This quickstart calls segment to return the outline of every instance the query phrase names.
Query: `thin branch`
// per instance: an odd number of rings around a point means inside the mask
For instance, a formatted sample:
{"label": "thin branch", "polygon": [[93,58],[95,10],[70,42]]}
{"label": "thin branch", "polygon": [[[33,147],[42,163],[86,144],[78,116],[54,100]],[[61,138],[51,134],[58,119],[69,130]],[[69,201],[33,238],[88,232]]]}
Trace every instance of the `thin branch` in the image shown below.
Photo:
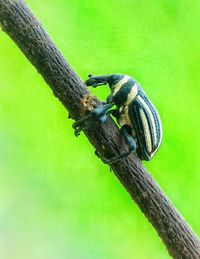
{"label": "thin branch", "polygon": [[[60,52],[53,43],[41,25],[28,8],[23,0],[0,0],[0,23],[3,30],[9,35],[35,67],[53,91],[54,95],[59,99],[74,119],[78,119],[100,103],[90,92],[89,92],[80,79],[66,61]],[[119,162],[113,163],[111,167],[114,173],[153,226],[164,243],[170,255],[176,258],[200,258],[200,242],[194,233],[161,190],[152,178],[147,172],[136,155],[133,154]],[[92,145],[104,156],[108,158],[123,152],[128,149],[123,140],[120,136],[119,131],[114,122],[110,118],[109,122],[102,125],[98,125],[93,129],[84,131]]]}

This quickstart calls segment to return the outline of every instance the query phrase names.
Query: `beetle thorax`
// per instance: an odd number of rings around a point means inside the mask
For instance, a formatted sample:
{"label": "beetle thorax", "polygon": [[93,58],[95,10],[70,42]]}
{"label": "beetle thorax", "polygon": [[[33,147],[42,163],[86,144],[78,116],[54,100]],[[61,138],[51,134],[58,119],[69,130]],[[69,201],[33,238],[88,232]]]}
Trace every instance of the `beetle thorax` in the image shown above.
{"label": "beetle thorax", "polygon": [[114,96],[118,93],[122,86],[122,85],[126,83],[130,78],[129,76],[125,75],[123,78],[118,81],[113,83],[111,87],[112,93],[113,97]]}
{"label": "beetle thorax", "polygon": [[138,93],[138,87],[134,80],[129,77],[130,76],[125,75],[125,76],[113,84],[112,88],[111,92],[112,91],[113,100],[114,100],[117,106],[127,106],[134,100]]}

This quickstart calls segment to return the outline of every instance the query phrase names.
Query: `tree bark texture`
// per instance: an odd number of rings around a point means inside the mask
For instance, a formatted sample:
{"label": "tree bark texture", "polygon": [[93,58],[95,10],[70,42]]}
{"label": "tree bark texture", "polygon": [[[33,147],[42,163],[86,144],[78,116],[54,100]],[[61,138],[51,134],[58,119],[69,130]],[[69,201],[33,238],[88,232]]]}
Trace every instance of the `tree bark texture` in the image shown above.
{"label": "tree bark texture", "polygon": [[[39,22],[34,16],[23,0],[0,0],[0,24],[3,30],[8,34],[38,71],[52,90],[55,96],[59,99],[70,114],[73,119],[78,119],[86,114],[101,102],[89,92],[87,88],[73,70],[53,43]],[[182,217],[149,174],[143,166],[138,158],[135,154],[131,154],[130,156],[112,164],[111,169],[139,207],[149,221],[155,229],[165,245],[170,255],[174,258],[200,258],[200,241]],[[109,158],[128,150],[128,148],[120,134],[118,128],[111,118],[107,123],[95,126],[94,128],[84,131],[90,142],[101,155]]]}

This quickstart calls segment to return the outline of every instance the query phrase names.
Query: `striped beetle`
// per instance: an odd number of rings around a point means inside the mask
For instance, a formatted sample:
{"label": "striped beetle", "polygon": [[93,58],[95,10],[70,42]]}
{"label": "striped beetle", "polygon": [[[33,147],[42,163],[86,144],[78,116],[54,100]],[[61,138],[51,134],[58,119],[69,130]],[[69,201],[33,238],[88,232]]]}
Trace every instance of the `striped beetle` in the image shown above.
{"label": "striped beetle", "polygon": [[[73,128],[75,129],[75,135],[79,135],[79,132],[84,128],[90,127],[94,124],[94,120],[101,123],[107,120],[107,115],[110,114],[115,117],[118,123],[121,127],[120,130],[129,147],[129,152],[118,155],[110,159],[102,158],[105,163],[112,163],[128,155],[132,152],[136,151],[137,155],[143,160],[150,160],[154,155],[160,146],[162,139],[162,125],[157,111],[139,84],[128,75],[117,74],[96,76],[89,75],[89,79],[85,82],[87,86],[91,86],[96,87],[102,85],[108,84],[112,93],[109,95],[105,104],[101,105],[94,109],[86,116],[73,124]],[[109,109],[116,104],[116,109]]]}

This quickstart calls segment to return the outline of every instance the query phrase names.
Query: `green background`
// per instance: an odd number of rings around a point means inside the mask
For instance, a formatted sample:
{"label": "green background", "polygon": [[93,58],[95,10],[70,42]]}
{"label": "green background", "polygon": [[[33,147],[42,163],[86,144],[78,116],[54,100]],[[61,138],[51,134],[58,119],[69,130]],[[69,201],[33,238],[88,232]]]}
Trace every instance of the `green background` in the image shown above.
{"label": "green background", "polygon": [[[155,231],[106,165],[102,164],[94,155],[94,151],[83,134],[77,139],[73,136],[72,121],[67,119],[67,112],[54,96],[39,74],[5,33],[0,32],[0,183],[0,258],[11,259],[35,258],[40,259],[94,259],[144,259],[148,258],[161,259],[169,258],[167,251]],[[199,119],[200,107],[199,103],[200,89],[200,1],[192,0],[148,0],[144,1],[128,0],[96,1],[70,0],[26,0],[28,4],[51,36],[53,40],[75,70],[83,80],[87,78],[87,74],[125,73],[134,77],[141,83],[158,110],[162,119],[164,134],[163,143],[159,151],[152,161],[145,164],[155,179],[197,234],[200,234],[200,175],[199,171],[200,143],[199,139],[200,125]],[[109,92],[106,86],[92,91],[103,100]]]}

